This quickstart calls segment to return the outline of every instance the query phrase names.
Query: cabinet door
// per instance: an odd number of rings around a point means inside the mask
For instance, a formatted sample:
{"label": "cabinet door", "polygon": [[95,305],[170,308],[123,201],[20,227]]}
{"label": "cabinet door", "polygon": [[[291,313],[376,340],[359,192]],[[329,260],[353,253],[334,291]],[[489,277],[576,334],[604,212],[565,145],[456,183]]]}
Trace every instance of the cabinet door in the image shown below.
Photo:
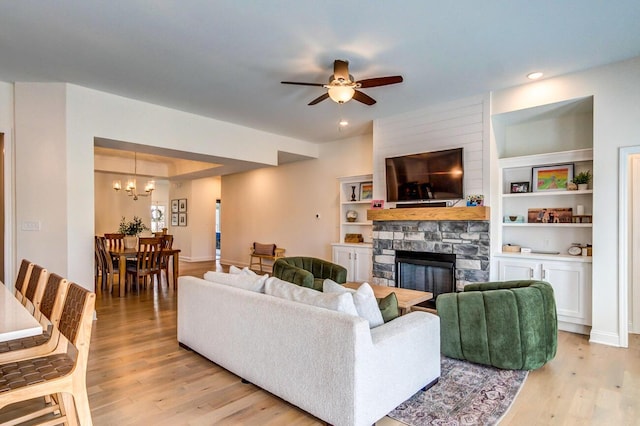
{"label": "cabinet door", "polygon": [[558,316],[560,320],[581,324],[591,325],[591,268],[589,264],[561,262],[545,262],[543,265],[543,279],[551,284],[554,290],[555,297]]}
{"label": "cabinet door", "polygon": [[333,262],[346,268],[347,270],[347,281],[353,281],[353,255],[352,253],[353,249],[349,247],[335,246],[333,248]]}
{"label": "cabinet door", "polygon": [[499,274],[499,278],[501,281],[510,280],[519,280],[540,279],[541,266],[539,262],[530,260],[506,259],[500,259],[498,262]]}
{"label": "cabinet door", "polygon": [[372,282],[372,269],[373,265],[372,256],[372,250],[368,248],[354,248],[353,261],[353,281],[362,282]]}

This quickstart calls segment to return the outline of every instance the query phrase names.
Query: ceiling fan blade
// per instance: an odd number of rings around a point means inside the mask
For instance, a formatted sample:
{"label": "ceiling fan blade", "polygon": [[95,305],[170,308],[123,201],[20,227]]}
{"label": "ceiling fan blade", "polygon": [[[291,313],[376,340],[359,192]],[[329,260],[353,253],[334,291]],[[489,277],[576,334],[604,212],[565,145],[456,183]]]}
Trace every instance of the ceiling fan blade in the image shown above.
{"label": "ceiling fan blade", "polygon": [[313,100],[307,105],[311,106],[314,105],[328,98],[330,98],[329,97],[328,93],[326,93]]}
{"label": "ceiling fan blade", "polygon": [[334,72],[333,77],[335,80],[342,79],[349,82],[350,79],[348,67],[348,61],[340,60],[334,60]]}
{"label": "ceiling fan blade", "polygon": [[376,100],[367,95],[362,92],[355,90],[355,92],[353,98],[354,99],[360,102],[370,106],[376,103]]}
{"label": "ceiling fan blade", "polygon": [[404,81],[402,76],[389,76],[387,77],[383,77],[366,79],[359,81],[360,87],[365,88],[381,86],[400,83]]}
{"label": "ceiling fan blade", "polygon": [[312,83],[298,82],[282,81],[281,84],[299,85],[308,86],[314,86],[323,87],[324,85],[325,84],[317,83]]}

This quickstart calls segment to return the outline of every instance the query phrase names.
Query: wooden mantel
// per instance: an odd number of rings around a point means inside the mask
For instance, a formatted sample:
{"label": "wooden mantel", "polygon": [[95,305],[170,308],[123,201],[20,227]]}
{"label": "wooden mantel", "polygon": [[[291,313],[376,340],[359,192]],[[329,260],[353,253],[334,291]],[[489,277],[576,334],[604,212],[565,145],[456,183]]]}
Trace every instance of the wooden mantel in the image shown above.
{"label": "wooden mantel", "polygon": [[437,221],[486,221],[490,220],[490,208],[487,206],[479,206],[477,207],[436,207],[414,208],[376,209],[371,209],[367,210],[367,219],[373,221],[414,221],[418,220]]}

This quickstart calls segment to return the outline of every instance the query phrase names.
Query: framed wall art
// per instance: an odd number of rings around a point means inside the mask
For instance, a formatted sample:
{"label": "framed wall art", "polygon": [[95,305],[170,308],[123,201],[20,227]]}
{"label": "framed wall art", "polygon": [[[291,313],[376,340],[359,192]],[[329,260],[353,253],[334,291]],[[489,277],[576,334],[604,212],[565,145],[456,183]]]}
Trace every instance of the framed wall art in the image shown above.
{"label": "framed wall art", "polygon": [[362,201],[367,200],[371,200],[373,195],[373,186],[372,182],[364,182],[360,184],[360,200]]}
{"label": "framed wall art", "polygon": [[171,226],[179,226],[178,213],[171,213]]}
{"label": "framed wall art", "polygon": [[187,211],[187,199],[179,199],[178,202],[179,206],[178,211],[182,213]]}
{"label": "framed wall art", "polygon": [[567,184],[572,181],[574,174],[574,164],[572,163],[538,167],[532,167],[532,180],[533,192],[552,191],[567,190]]}
{"label": "framed wall art", "polygon": [[179,220],[179,226],[187,226],[187,213],[179,213],[178,222]]}
{"label": "framed wall art", "polygon": [[511,182],[510,185],[510,192],[513,193],[528,193],[529,191],[529,182]]}
{"label": "framed wall art", "polygon": [[179,200],[175,199],[173,200],[171,200],[171,213],[178,213],[179,209]]}

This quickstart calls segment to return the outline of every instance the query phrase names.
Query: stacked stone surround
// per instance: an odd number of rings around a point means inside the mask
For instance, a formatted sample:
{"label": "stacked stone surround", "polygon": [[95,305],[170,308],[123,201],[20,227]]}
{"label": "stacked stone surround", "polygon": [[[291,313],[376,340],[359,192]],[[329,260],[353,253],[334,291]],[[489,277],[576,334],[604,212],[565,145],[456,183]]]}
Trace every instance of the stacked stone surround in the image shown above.
{"label": "stacked stone surround", "polygon": [[395,251],[400,250],[452,254],[456,254],[456,286],[459,291],[468,283],[489,281],[490,255],[490,221],[400,221],[373,221],[373,284],[395,286]]}

